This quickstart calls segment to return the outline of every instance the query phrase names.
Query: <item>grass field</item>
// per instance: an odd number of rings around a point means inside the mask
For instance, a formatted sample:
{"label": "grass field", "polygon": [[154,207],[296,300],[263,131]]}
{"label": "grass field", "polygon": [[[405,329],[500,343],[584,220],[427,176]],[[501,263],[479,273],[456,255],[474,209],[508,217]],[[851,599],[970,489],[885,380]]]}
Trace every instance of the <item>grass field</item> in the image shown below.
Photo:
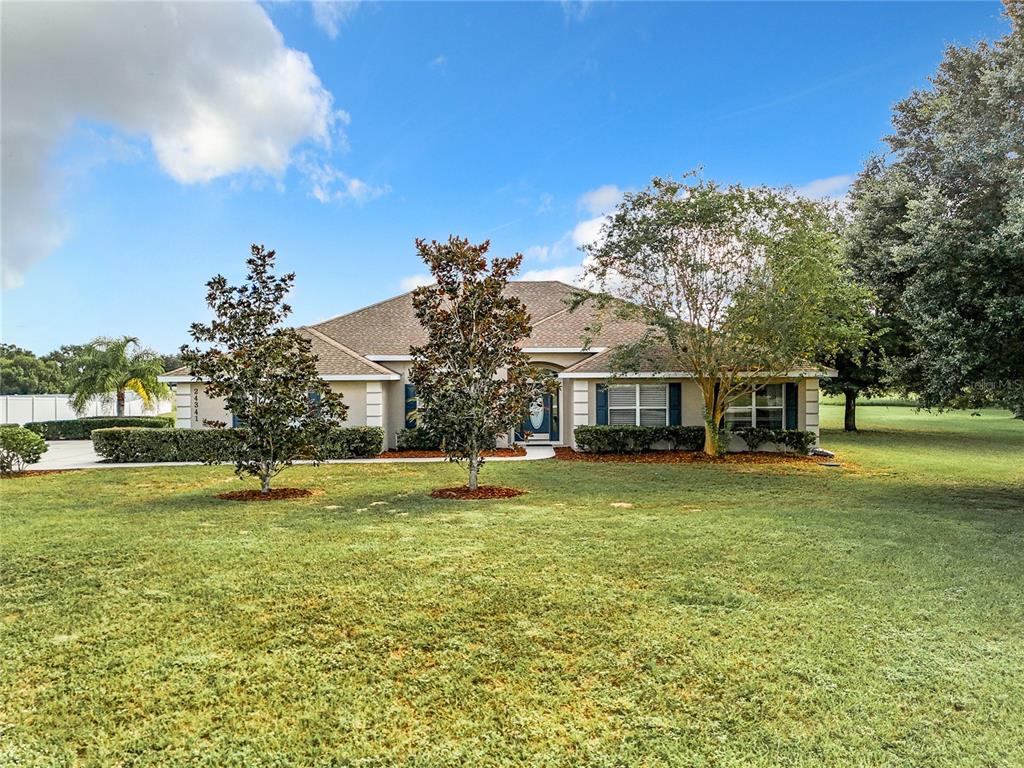
{"label": "grass field", "polygon": [[[227,468],[105,469],[2,482],[2,641],[0,645],[0,764],[56,766],[527,765],[548,766],[1007,766],[1024,764],[1024,424],[1000,413],[929,415],[875,406],[859,413],[863,434],[824,433],[845,467],[622,465],[553,462],[488,464],[483,481],[528,488],[524,497],[491,503],[431,500],[426,491],[459,481],[459,469],[441,464],[297,467],[281,478],[286,484],[324,489],[314,498],[256,505],[218,501],[212,494],[241,485]],[[839,426],[842,409],[827,407],[826,425]]]}

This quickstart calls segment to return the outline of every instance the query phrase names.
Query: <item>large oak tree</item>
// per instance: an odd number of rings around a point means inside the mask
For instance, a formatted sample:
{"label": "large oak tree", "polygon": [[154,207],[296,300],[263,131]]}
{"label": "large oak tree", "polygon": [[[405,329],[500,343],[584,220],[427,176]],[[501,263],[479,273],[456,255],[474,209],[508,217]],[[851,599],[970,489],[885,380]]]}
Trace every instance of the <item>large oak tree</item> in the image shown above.
{"label": "large oak tree", "polygon": [[762,187],[724,186],[690,176],[680,180],[656,177],[648,188],[627,195],[606,224],[598,241],[586,248],[585,276],[596,293],[587,298],[619,314],[639,316],[650,329],[640,341],[617,348],[614,358],[616,372],[681,371],[691,373],[702,391],[705,421],[705,452],[714,456],[725,450],[720,425],[729,403],[751,387],[833,353],[845,337],[858,335],[860,313],[849,308],[863,301],[863,292],[851,284],[842,262],[838,222],[828,207],[796,198],[789,193]]}
{"label": "large oak tree", "polygon": [[885,362],[890,384],[917,395],[925,407],[979,406],[992,403],[1006,405],[1024,417],[1024,113],[1024,2],[1013,0],[1005,4],[1011,31],[999,41],[970,48],[950,47],[928,87],[914,92],[895,107],[888,155],[872,159],[853,186],[851,197],[850,255],[856,272],[876,294],[878,316],[906,342],[905,354],[889,355]]}

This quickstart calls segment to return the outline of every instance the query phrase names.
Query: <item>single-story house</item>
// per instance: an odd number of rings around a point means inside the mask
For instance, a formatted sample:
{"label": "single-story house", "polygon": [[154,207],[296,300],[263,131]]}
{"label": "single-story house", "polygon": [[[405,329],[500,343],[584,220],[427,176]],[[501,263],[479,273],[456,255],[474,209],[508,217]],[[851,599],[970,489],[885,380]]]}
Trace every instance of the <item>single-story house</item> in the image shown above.
{"label": "single-story house", "polygon": [[[597,318],[596,310],[586,305],[571,312],[566,303],[574,288],[558,281],[512,281],[506,291],[524,302],[532,318],[533,331],[522,347],[536,365],[554,371],[561,385],[558,394],[545,396],[531,411],[522,429],[529,441],[574,447],[574,428],[581,425],[609,424],[662,425],[703,425],[703,403],[699,387],[686,371],[633,374],[617,378],[611,373],[610,356],[616,345],[637,339],[646,329],[639,322],[605,318],[584,347],[584,339]],[[410,347],[426,342],[425,333],[415,316],[411,292],[299,329],[311,342],[321,377],[345,398],[349,424],[383,427],[386,446],[394,448],[399,430],[415,425],[415,392],[408,376],[411,363]],[[819,431],[819,379],[828,372],[810,368],[795,370],[758,387],[756,391],[735,403],[726,416],[727,426],[761,426]],[[206,396],[203,384],[182,367],[159,378],[176,387],[176,424],[182,428],[204,428],[204,421],[233,422],[220,400]],[[730,449],[744,449],[742,441],[734,437]]]}

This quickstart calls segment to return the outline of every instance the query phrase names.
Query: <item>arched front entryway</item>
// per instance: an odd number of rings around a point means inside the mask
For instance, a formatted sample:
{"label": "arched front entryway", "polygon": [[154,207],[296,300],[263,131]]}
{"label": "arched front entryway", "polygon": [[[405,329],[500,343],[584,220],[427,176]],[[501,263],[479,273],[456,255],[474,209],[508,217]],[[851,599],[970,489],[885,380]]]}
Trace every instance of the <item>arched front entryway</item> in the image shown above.
{"label": "arched front entryway", "polygon": [[[516,440],[520,442],[548,444],[546,443],[559,443],[561,439],[560,428],[560,386],[552,393],[545,393],[532,404],[525,418],[516,433]],[[556,373],[563,369],[555,364],[543,363],[538,363],[535,367]]]}

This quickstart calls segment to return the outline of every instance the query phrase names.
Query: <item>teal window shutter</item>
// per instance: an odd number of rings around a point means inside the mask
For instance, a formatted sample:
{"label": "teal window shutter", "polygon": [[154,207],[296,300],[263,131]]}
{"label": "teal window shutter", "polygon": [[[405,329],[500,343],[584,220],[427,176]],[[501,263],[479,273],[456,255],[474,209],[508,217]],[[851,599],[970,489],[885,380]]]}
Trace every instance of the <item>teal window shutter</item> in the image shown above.
{"label": "teal window shutter", "polygon": [[798,384],[790,382],[785,384],[784,398],[785,406],[785,429],[798,429]]}
{"label": "teal window shutter", "polygon": [[596,384],[596,421],[598,425],[608,425],[608,392],[606,384]]}
{"label": "teal window shutter", "polygon": [[241,426],[241,422],[235,414],[231,414],[231,427],[234,428]]}
{"label": "teal window shutter", "polygon": [[405,427],[409,429],[417,427],[417,410],[416,389],[414,384],[408,383],[405,386]]}
{"label": "teal window shutter", "polygon": [[682,425],[682,398],[681,383],[669,383],[669,425]]}

